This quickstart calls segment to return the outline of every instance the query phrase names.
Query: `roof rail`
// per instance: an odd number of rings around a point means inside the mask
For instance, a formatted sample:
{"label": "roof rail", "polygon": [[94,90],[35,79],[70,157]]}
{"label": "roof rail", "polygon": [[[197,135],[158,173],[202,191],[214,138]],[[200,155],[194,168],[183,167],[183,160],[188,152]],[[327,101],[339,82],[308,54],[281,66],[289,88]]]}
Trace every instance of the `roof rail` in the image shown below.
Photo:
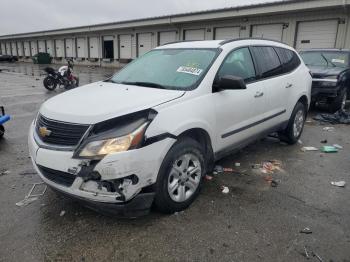
{"label": "roof rail", "polygon": [[242,40],[262,40],[271,41],[284,44],[283,42],[271,39],[260,38],[252,37],[248,37],[244,38],[237,38],[224,40],[218,44],[221,46],[226,44],[229,43]]}
{"label": "roof rail", "polygon": [[166,43],[159,46],[165,46],[166,45],[180,43],[184,42],[188,42],[203,41],[209,41],[207,40],[178,40],[180,41],[175,41]]}

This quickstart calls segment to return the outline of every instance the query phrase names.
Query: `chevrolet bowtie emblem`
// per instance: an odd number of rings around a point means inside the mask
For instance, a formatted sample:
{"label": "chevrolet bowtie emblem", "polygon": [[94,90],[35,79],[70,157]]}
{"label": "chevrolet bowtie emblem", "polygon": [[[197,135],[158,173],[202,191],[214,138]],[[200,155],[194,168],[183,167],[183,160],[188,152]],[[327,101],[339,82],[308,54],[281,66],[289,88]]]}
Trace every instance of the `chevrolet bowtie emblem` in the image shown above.
{"label": "chevrolet bowtie emblem", "polygon": [[51,132],[50,130],[49,130],[45,127],[40,127],[39,129],[39,133],[41,137],[45,137],[50,136]]}

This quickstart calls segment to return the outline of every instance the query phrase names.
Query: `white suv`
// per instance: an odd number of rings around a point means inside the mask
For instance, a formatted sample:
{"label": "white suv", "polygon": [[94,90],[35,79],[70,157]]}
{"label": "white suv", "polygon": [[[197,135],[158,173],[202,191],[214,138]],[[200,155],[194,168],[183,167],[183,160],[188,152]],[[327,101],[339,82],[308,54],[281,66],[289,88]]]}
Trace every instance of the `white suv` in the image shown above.
{"label": "white suv", "polygon": [[82,201],[87,206],[98,210],[126,216],[137,216],[148,212],[153,203],[162,212],[169,213],[182,210],[188,207],[198,195],[204,175],[212,170],[214,161],[272,132],[278,132],[281,139],[291,144],[295,143],[301,135],[310,101],[311,77],[307,68],[293,48],[279,42],[251,39],[240,39],[227,41],[195,41],[174,43],[158,47],[131,63],[108,80],[87,85],[53,97],[44,103],[31,127],[29,135],[29,147],[33,164],[43,181],[55,190]]}

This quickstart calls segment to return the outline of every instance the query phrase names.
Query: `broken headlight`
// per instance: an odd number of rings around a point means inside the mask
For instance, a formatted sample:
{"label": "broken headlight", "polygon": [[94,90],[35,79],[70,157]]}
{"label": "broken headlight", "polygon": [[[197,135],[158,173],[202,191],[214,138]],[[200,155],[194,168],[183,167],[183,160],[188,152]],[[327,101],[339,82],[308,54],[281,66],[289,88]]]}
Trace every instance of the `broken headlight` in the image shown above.
{"label": "broken headlight", "polygon": [[114,153],[121,152],[136,148],[142,142],[144,133],[148,123],[148,121],[129,134],[119,137],[101,140],[96,141],[92,141],[86,144],[80,152],[79,157],[89,158],[102,157],[109,154]]}
{"label": "broken headlight", "polygon": [[98,160],[109,154],[121,152],[141,147],[144,140],[144,135],[148,126],[157,114],[155,110],[145,110],[108,120],[95,124],[85,139],[83,139],[82,143],[78,148],[74,154],[74,157],[79,158],[85,158]]}

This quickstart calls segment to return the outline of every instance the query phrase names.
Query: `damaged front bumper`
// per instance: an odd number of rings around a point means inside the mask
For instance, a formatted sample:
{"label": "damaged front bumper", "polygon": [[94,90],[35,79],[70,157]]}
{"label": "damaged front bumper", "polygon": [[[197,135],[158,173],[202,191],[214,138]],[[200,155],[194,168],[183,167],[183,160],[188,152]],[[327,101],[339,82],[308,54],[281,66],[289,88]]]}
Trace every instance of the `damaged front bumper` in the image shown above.
{"label": "damaged front bumper", "polygon": [[34,138],[32,125],[28,138],[29,150],[33,165],[41,178],[45,183],[55,190],[69,197],[77,200],[86,206],[100,212],[123,216],[132,217],[143,215],[148,213],[153,201],[154,193],[149,190],[150,186],[156,182],[158,172],[163,159],[173,143],[174,139],[168,138],[139,149],[107,155],[102,159],[98,161],[79,159],[73,158],[74,151],[63,151],[50,149],[39,147]]}

